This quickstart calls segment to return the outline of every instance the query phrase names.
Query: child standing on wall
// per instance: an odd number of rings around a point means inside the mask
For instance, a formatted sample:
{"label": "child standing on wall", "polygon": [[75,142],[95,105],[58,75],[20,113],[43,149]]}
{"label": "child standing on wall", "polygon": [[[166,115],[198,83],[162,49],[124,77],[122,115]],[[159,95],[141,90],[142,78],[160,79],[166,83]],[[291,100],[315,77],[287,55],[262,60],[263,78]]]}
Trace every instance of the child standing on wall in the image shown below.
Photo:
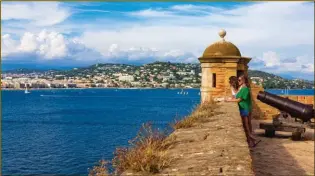
{"label": "child standing on wall", "polygon": [[231,89],[233,99],[234,98],[236,97],[236,93],[237,94],[239,90],[238,79],[236,76],[232,76],[229,78],[229,82]]}
{"label": "child standing on wall", "polygon": [[244,75],[243,75],[238,78],[239,90],[234,98],[226,100],[226,101],[233,102],[237,102],[239,107],[241,118],[242,116],[242,121],[244,129],[247,139],[247,141],[250,147],[254,147],[261,141],[256,142],[255,138],[253,137],[250,129],[251,125],[250,119],[250,115],[252,108],[251,100],[250,91],[246,83],[248,83]]}
{"label": "child standing on wall", "polygon": [[239,89],[238,80],[239,79],[235,76],[231,76],[229,79],[230,88],[231,88],[232,97],[226,97],[216,98],[213,100],[217,102],[224,101],[226,98],[231,100],[231,99],[235,98],[236,95]]}

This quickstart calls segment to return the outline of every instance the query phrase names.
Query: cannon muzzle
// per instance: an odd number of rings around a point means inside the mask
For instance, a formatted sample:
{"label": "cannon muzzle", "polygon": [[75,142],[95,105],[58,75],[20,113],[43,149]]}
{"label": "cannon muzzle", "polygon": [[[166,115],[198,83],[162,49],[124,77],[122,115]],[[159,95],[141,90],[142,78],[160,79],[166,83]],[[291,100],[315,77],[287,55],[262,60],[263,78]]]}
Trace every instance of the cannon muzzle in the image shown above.
{"label": "cannon muzzle", "polygon": [[291,100],[287,98],[282,97],[266,92],[260,91],[257,96],[257,99],[264,103],[269,105],[283,112],[285,112],[289,114],[293,117],[301,119],[304,122],[306,122],[310,120],[310,119],[314,117],[314,110],[312,106],[306,105],[302,103]]}

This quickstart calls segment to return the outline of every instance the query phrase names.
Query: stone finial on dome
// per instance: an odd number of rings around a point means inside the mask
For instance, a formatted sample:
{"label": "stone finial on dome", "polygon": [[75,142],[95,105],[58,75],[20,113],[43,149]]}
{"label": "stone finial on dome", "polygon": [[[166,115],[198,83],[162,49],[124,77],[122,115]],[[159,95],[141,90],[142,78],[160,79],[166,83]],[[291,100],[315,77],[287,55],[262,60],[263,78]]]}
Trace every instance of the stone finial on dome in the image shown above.
{"label": "stone finial on dome", "polygon": [[223,29],[222,28],[219,32],[219,36],[221,37],[224,42],[225,39],[224,38],[226,35],[226,31]]}

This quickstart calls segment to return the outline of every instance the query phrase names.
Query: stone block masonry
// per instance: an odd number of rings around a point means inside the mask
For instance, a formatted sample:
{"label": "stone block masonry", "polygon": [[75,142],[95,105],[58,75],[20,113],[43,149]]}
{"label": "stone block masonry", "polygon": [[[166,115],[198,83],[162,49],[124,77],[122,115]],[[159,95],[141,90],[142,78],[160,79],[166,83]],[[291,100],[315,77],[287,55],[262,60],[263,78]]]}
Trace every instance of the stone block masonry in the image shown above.
{"label": "stone block masonry", "polygon": [[[208,122],[202,123],[197,123],[194,127],[183,129],[176,129],[169,137],[175,139],[174,144],[167,152],[166,154],[172,161],[170,165],[159,173],[150,175],[167,176],[200,176],[204,175],[208,176],[231,175],[250,176],[254,175],[251,156],[246,139],[239,113],[238,107],[236,103],[230,103],[222,102],[215,111],[217,115],[211,116],[210,114]],[[148,175],[145,173],[135,173],[131,171],[126,171],[121,175]]]}
{"label": "stone block masonry", "polygon": [[172,136],[176,136],[176,145],[168,152],[173,161],[171,166],[162,171],[159,175],[205,175],[248,175],[246,176],[254,175],[252,169],[252,161],[246,139],[241,120],[239,115],[239,111],[236,103],[221,103],[219,108],[214,111],[221,112],[223,113],[221,114],[210,117],[210,122],[195,125],[196,127],[185,129],[180,129],[171,134]]}

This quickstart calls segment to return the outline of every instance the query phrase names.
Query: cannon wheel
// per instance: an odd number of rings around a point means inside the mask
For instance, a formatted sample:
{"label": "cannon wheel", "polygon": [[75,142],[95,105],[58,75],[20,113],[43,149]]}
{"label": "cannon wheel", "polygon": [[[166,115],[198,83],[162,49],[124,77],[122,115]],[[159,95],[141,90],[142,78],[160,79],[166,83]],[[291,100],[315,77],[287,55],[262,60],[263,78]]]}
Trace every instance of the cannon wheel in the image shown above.
{"label": "cannon wheel", "polygon": [[274,137],[275,135],[275,130],[271,129],[265,129],[265,136],[268,137]]}
{"label": "cannon wheel", "polygon": [[294,131],[296,132],[292,132],[292,140],[297,141],[301,140],[302,138],[302,133],[298,131]]}

